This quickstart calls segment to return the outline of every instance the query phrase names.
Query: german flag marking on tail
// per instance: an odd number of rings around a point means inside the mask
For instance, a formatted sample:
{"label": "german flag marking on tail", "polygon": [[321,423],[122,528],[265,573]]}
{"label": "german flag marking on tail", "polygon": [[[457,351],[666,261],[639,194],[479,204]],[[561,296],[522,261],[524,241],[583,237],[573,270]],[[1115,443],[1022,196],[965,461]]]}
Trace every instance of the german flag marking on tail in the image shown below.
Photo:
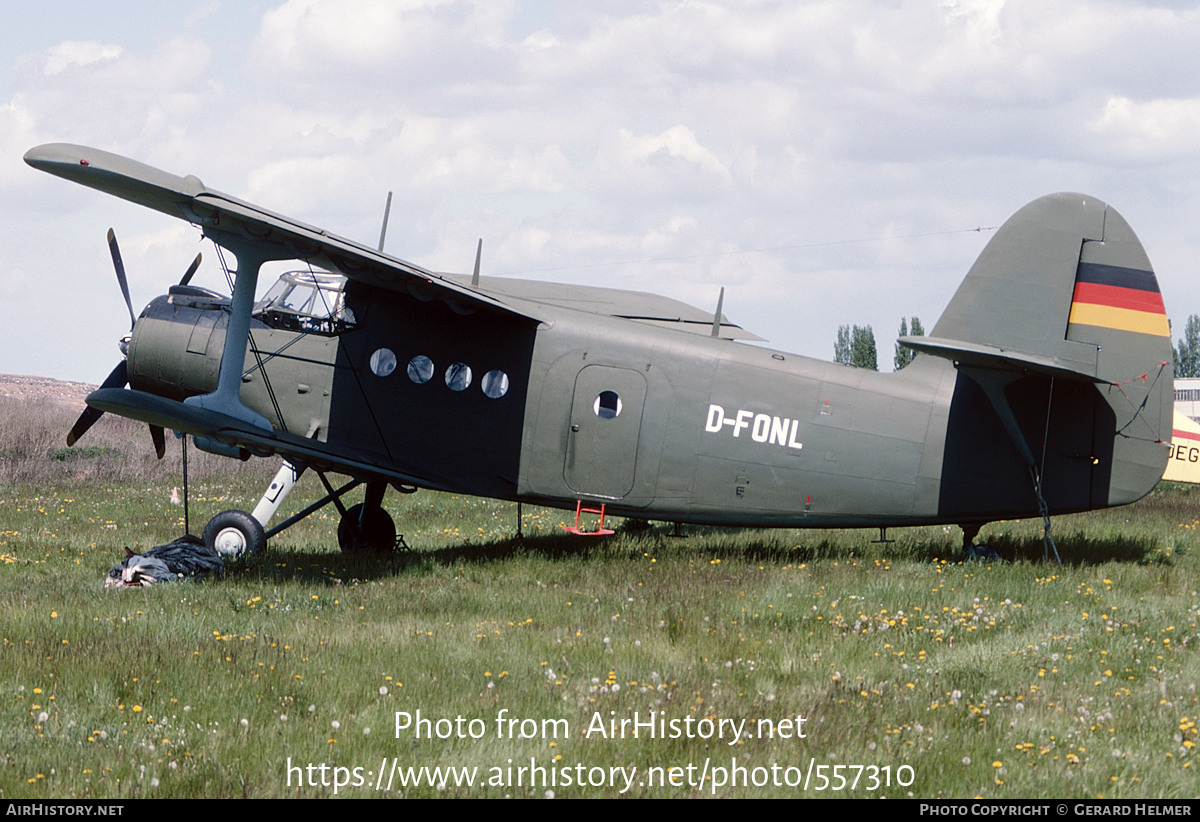
{"label": "german flag marking on tail", "polygon": [[1092,326],[1170,338],[1170,331],[1161,295],[1153,272],[1094,263],[1081,262],[1078,268],[1068,326]]}

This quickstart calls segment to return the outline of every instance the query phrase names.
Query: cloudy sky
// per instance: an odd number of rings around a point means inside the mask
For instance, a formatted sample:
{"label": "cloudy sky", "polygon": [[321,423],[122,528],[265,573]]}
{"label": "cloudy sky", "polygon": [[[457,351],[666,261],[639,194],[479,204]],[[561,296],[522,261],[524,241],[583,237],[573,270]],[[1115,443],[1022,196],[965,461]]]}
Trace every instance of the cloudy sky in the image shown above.
{"label": "cloudy sky", "polygon": [[395,191],[387,252],[439,270],[469,271],[479,237],[484,238],[484,273],[650,290],[707,307],[726,286],[725,314],[782,350],[830,359],[839,324],[873,325],[886,371],[901,316],[918,315],[929,328],[995,227],[1027,201],[1052,191],[1078,190],[1105,199],[1126,216],[1149,251],[1174,325],[1200,310],[1200,281],[1195,272],[1200,233],[1200,3],[1060,0],[605,1],[493,0],[84,1],[7,3],[0,35],[0,298],[7,309],[0,331],[0,371],[100,382],[119,358],[115,342],[129,326],[103,238],[111,225],[121,241],[137,309],[177,280],[198,249],[207,255],[197,283],[224,289],[215,255],[192,226],[32,170],[20,158],[41,142],[76,142],[121,153],[373,246],[388,189]]}

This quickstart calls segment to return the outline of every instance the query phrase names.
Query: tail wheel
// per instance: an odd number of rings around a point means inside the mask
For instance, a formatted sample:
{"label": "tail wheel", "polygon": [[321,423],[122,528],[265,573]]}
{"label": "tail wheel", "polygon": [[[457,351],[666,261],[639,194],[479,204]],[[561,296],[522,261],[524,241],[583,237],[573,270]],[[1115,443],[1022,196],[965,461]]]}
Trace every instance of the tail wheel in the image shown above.
{"label": "tail wheel", "polygon": [[342,551],[346,553],[373,552],[388,552],[394,548],[396,537],[395,525],[390,515],[379,506],[368,507],[364,518],[363,513],[364,505],[360,503],[349,508],[340,521],[338,529],[338,540]]}
{"label": "tail wheel", "polygon": [[203,539],[206,545],[225,558],[233,558],[261,553],[266,547],[266,536],[262,525],[252,515],[240,510],[229,510],[221,513],[210,520],[203,530]]}

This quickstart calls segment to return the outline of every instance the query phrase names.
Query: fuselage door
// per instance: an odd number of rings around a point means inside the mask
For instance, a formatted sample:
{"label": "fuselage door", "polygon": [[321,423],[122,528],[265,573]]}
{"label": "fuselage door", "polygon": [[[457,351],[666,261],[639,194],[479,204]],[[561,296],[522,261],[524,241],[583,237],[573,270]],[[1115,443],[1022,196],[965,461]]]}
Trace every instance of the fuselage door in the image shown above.
{"label": "fuselage door", "polygon": [[646,379],[640,372],[629,369],[590,364],[579,372],[575,384],[564,470],[564,477],[569,487],[577,493],[616,499],[627,495],[634,484],[642,412],[646,393]]}

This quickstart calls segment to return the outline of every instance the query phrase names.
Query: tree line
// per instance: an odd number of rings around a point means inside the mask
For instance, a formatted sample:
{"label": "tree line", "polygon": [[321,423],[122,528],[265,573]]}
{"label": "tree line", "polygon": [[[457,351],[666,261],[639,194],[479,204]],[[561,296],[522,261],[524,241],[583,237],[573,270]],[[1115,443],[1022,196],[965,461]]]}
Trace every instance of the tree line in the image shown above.
{"label": "tree line", "polygon": [[1189,316],[1185,324],[1182,337],[1173,349],[1174,377],[1200,377],[1200,317],[1194,314]]}
{"label": "tree line", "polygon": [[[841,364],[878,371],[878,359],[876,343],[872,326],[844,325],[839,327],[835,344],[834,360]],[[924,329],[916,316],[909,318],[902,318],[899,329],[899,336],[924,336]],[[915,356],[915,352],[897,342],[895,346],[894,361],[894,370],[899,371],[910,363]]]}

